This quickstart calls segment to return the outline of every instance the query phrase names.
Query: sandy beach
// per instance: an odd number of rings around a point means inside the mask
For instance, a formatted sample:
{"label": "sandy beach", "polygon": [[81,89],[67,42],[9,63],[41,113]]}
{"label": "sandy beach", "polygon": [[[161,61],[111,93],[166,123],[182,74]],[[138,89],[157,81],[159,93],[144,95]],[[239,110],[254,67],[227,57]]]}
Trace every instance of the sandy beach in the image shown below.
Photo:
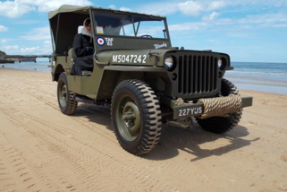
{"label": "sandy beach", "polygon": [[187,130],[167,126],[163,131],[160,143],[151,153],[143,157],[133,156],[122,149],[118,143],[112,128],[109,109],[88,105],[80,105],[75,116],[66,116],[61,113],[58,106],[56,94],[57,83],[51,81],[51,73],[6,69],[0,68],[0,192],[29,191],[77,191],[81,192],[96,191],[199,191],[238,192],[247,191],[266,192],[287,191],[287,96],[268,93],[241,91],[242,96],[254,96],[254,106],[244,109],[243,117],[239,125],[231,131],[223,135],[216,135],[204,131],[197,125]]}

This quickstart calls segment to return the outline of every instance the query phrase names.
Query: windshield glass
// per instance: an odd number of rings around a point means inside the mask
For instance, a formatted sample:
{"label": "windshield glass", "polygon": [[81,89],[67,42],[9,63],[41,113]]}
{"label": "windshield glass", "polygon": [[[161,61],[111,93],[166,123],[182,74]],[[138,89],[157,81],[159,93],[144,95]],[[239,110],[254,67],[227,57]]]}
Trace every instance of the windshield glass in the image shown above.
{"label": "windshield glass", "polygon": [[97,11],[99,10],[93,12],[95,24],[95,30],[94,30],[96,34],[102,34],[116,36],[140,37],[149,38],[159,38],[166,39],[167,37],[164,20],[147,16],[130,15],[119,13]]}

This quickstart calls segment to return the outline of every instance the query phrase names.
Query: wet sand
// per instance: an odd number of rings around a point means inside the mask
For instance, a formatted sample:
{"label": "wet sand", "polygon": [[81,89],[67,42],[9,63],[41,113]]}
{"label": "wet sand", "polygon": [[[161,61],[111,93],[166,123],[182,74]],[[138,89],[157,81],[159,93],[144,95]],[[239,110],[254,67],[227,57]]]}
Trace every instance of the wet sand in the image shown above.
{"label": "wet sand", "polygon": [[109,109],[96,107],[91,105],[80,105],[75,116],[66,116],[61,113],[58,106],[56,95],[56,83],[51,81],[50,73],[4,69],[0,68],[0,191],[135,191],[239,191],[257,191],[262,192],[287,191],[287,96],[266,93],[247,91],[241,91],[242,96],[254,96],[254,106],[244,109],[243,117],[239,125],[231,131],[223,135],[217,135],[206,132],[195,125],[190,129],[185,130],[167,126],[163,131],[160,143],[151,153],[143,157],[136,157],[124,151],[117,142],[111,123]]}

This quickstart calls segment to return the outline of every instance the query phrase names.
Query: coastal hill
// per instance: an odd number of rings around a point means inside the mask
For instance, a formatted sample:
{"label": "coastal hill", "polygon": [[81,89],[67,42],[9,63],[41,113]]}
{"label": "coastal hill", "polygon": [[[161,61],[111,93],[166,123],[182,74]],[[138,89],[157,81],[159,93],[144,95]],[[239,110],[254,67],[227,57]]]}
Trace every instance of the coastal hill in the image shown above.
{"label": "coastal hill", "polygon": [[0,50],[0,56],[5,56],[6,54],[6,53]]}
{"label": "coastal hill", "polygon": [[0,50],[0,63],[14,63],[14,61],[11,61],[6,59],[7,54],[3,51]]}

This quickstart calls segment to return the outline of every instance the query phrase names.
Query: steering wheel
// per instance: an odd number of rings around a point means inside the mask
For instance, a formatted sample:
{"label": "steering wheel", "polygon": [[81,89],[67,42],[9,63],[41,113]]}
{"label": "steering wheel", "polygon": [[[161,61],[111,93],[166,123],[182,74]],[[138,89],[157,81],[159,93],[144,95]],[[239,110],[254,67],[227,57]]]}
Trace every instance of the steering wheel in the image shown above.
{"label": "steering wheel", "polygon": [[142,35],[139,37],[150,38],[154,38],[150,35]]}

